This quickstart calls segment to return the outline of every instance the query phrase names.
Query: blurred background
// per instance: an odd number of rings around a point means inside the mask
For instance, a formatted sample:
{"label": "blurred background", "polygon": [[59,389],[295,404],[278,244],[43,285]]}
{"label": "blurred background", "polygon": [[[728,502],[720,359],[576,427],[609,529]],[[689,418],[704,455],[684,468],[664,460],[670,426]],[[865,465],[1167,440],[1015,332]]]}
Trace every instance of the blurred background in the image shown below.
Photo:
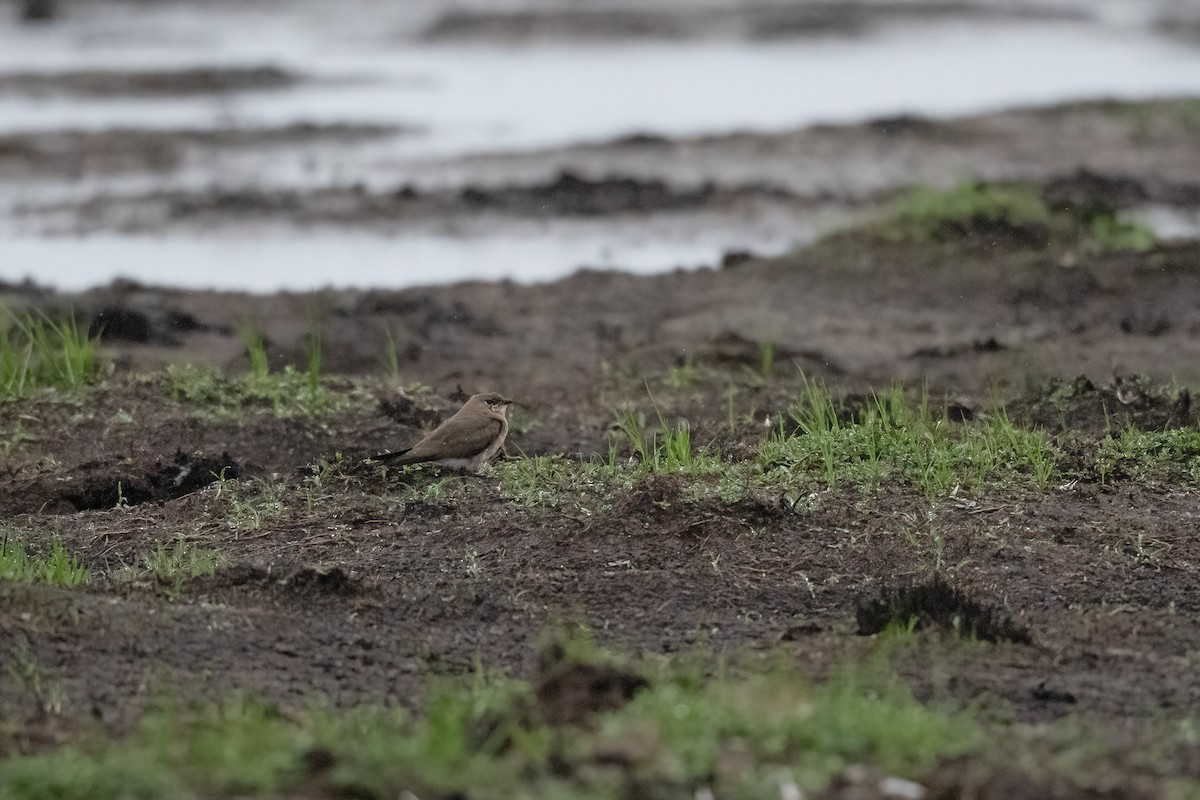
{"label": "blurred background", "polygon": [[[513,0],[508,2],[344,0],[18,0],[0,13],[0,282],[34,282],[72,292],[124,279],[172,286],[263,292],[351,286],[405,287],[470,279],[546,280],[589,267],[655,272],[717,264],[742,253],[779,254],[837,227],[880,198],[917,183],[948,187],[968,178],[1040,180],[1079,168],[1177,174],[1187,154],[1161,155],[1148,168],[1129,147],[1107,152],[1060,125],[1004,142],[970,135],[922,135],[921,122],[1090,100],[1133,100],[1200,93],[1200,3],[1144,0],[862,0],[858,2]],[[1161,193],[1128,209],[1162,236],[1193,235],[1200,198],[1162,202]],[[1029,125],[1020,114],[995,119],[992,129]]]}

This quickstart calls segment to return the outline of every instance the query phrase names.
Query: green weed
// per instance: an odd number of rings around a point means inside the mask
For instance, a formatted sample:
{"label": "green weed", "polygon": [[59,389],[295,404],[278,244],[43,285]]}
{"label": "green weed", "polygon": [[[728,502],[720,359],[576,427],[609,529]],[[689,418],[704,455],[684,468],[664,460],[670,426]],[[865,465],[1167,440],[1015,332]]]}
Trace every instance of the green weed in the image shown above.
{"label": "green weed", "polygon": [[46,715],[61,715],[66,699],[66,692],[61,682],[47,676],[41,664],[34,653],[28,639],[22,634],[18,634],[9,652],[6,667],[9,678],[15,683],[23,687],[34,701],[40,712]]}
{"label": "green weed", "polygon": [[227,478],[222,474],[214,484],[216,488],[214,499],[224,501],[228,507],[227,519],[230,526],[236,531],[257,530],[265,520],[277,518],[286,510],[284,500],[285,486],[279,483],[253,480],[245,481]]}
{"label": "green weed", "polygon": [[98,351],[99,341],[80,328],[72,315],[57,321],[40,312],[27,312],[22,314],[7,313],[0,320],[0,399],[20,397],[38,388],[76,389],[90,382],[99,372]]}
{"label": "green weed", "polygon": [[384,329],[386,340],[384,351],[381,357],[382,364],[385,377],[392,383],[398,383],[400,380],[400,375],[399,358],[397,344],[390,327],[385,326]]}
{"label": "green weed", "polygon": [[162,542],[157,543],[154,549],[142,556],[138,564],[125,568],[118,576],[119,580],[134,582],[147,575],[160,585],[168,587],[172,596],[179,596],[185,581],[198,577],[214,575],[221,556],[213,549],[193,546],[182,537],[177,537],[172,545]]}
{"label": "green weed", "polygon": [[1089,244],[1092,249],[1100,252],[1115,251],[1145,252],[1153,248],[1157,240],[1153,230],[1141,223],[1119,219],[1114,211],[1094,216],[1091,221]]}
{"label": "green weed", "polygon": [[1183,428],[1160,431],[1143,431],[1129,426],[1117,433],[1105,436],[1082,458],[1077,476],[1104,484],[1117,480],[1130,480],[1145,485],[1200,483],[1200,428]]}
{"label": "green weed", "polygon": [[267,377],[270,371],[268,355],[266,351],[265,338],[261,328],[251,324],[246,324],[241,327],[240,333],[250,368],[250,374],[253,378],[261,380]]}
{"label": "green weed", "polygon": [[322,351],[323,345],[320,309],[318,300],[314,297],[311,302],[310,313],[310,329],[306,339],[307,370],[309,394],[309,404],[314,407],[318,405],[321,391],[320,382],[322,363]]}
{"label": "green weed", "polygon": [[776,349],[774,341],[769,340],[764,340],[759,343],[760,356],[759,373],[764,382],[769,382],[774,372],[775,356]]}
{"label": "green weed", "polygon": [[23,542],[13,531],[5,529],[0,538],[0,578],[26,582],[42,582],[52,586],[72,587],[88,583],[91,577],[90,570],[83,566],[77,558],[67,553],[60,540],[53,538],[49,554],[43,555],[30,555],[26,549]]}
{"label": "green weed", "polygon": [[616,429],[632,450],[635,460],[645,471],[655,474],[679,473],[696,474],[713,471],[719,462],[702,453],[693,453],[690,427],[685,419],[671,426],[656,406],[657,426],[648,425],[644,412],[626,408],[617,413]]}
{"label": "green weed", "polygon": [[668,371],[666,377],[666,384],[672,391],[679,392],[685,391],[694,387],[699,377],[699,369],[695,362],[694,357],[690,354],[685,354],[678,365],[671,367]]}

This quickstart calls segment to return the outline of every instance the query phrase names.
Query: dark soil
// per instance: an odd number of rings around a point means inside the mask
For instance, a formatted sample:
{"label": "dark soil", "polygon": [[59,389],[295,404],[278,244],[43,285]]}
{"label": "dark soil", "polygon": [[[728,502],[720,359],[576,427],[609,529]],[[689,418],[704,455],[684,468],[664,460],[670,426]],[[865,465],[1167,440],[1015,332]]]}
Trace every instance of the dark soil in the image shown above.
{"label": "dark soil", "polygon": [[801,4],[747,3],[730,8],[628,9],[567,9],[557,8],[506,10],[457,9],[445,13],[424,31],[423,38],[433,41],[470,41],[605,40],[728,38],[769,39],[858,35],[892,23],[933,19],[1080,19],[1079,12],[1064,8],[1038,8],[1028,5],[1005,8],[952,0],[896,4],[858,1],[852,2],[806,2]]}
{"label": "dark soil", "polygon": [[301,81],[300,77],[276,67],[263,66],[246,68],[197,68],[174,71],[65,71],[50,73],[9,73],[0,75],[0,93],[15,93],[34,96],[62,94],[96,97],[180,95],[256,90],[272,90],[290,87]]}
{"label": "dark soil", "polygon": [[[43,551],[56,536],[94,572],[91,584],[70,590],[0,581],[0,655],[26,640],[46,676],[64,685],[64,714],[49,724],[26,687],[0,681],[0,718],[17,721],[16,748],[53,747],[82,719],[125,731],[161,687],[204,698],[243,688],[289,708],[320,694],[339,706],[388,698],[416,707],[431,676],[468,674],[480,663],[536,679],[538,715],[571,725],[637,695],[644,679],[621,669],[539,661],[539,637],[560,622],[584,623],[602,643],[637,653],[780,654],[818,676],[866,653],[878,628],[915,619],[925,630],[893,660],[918,697],[969,704],[1000,720],[1047,721],[1071,712],[1112,730],[1197,707],[1199,503],[1194,479],[1140,483],[1125,473],[1101,483],[1088,463],[1096,439],[1127,427],[1156,431],[1200,425],[1192,388],[1200,385],[1200,241],[1161,241],[1146,252],[1102,252],[1038,232],[960,224],[936,242],[897,242],[854,230],[777,259],[730,252],[723,267],[645,277],[588,270],[548,284],[476,283],[401,291],[333,291],[265,296],[187,291],[122,282],[73,296],[30,285],[0,287],[8,306],[73,314],[102,341],[107,370],[96,386],[78,393],[39,393],[0,405],[0,523]],[[104,198],[48,211],[79,215],[67,228],[146,230],[262,223],[395,226],[411,219],[614,219],[836,201],[847,208],[884,198],[913,181],[950,185],[965,175],[1037,181],[1051,204],[1080,216],[1159,203],[1193,208],[1200,198],[1193,107],[1165,102],[1134,107],[1109,102],[945,121],[896,117],[852,127],[672,140],[649,135],[534,154],[480,156],[457,165],[481,176],[466,186],[213,191]],[[767,492],[729,503],[696,498],[684,476],[644,477],[588,509],[521,505],[503,496],[496,477],[355,472],[361,457],[409,445],[479,389],[516,397],[508,456],[608,456],[618,407],[687,420],[696,446],[730,463],[753,458],[809,379],[830,385],[851,416],[867,392],[899,383],[945,407],[952,424],[979,424],[1003,401],[1012,420],[1080,441],[1060,481],[1041,491],[1000,486],[930,498],[908,487],[822,489],[802,498]],[[0,171],[9,176],[175,168],[200,151],[384,135],[389,131],[303,127],[272,131],[57,133],[0,140]],[[326,392],[340,402],[316,413],[248,397],[240,408],[181,398],[161,371],[169,364],[213,365],[232,377],[248,369],[240,332],[249,320],[262,327],[272,369],[303,368],[313,316],[320,317]],[[971,765],[945,764],[930,785],[933,797],[1081,796],[1079,791],[1024,769],[978,775]],[[217,551],[223,562],[214,575],[180,582],[120,578],[157,546],[180,542]],[[848,774],[827,796],[870,797],[876,783]],[[1120,781],[1111,796],[1153,796]],[[392,349],[399,377],[382,378]]]}
{"label": "dark soil", "polygon": [[168,192],[125,198],[98,196],[82,204],[37,208],[41,212],[70,209],[77,214],[82,230],[113,229],[138,232],[225,225],[257,226],[265,222],[283,222],[293,225],[396,227],[429,220],[464,219],[486,215],[532,218],[590,218],[612,215],[667,212],[729,211],[757,200],[803,205],[806,200],[763,184],[720,188],[708,183],[695,187],[673,187],[660,180],[643,180],[619,175],[590,180],[565,171],[549,182],[525,186],[468,186],[455,190],[424,191],[407,184],[391,191],[379,192],[356,186],[305,191],[295,190],[267,190]]}
{"label": "dark soil", "polygon": [[[427,493],[437,471],[396,479],[334,473],[315,483],[312,464],[340,452],[351,458],[406,445],[478,388],[512,393],[527,405],[515,411],[510,454],[606,454],[615,406],[629,400],[649,410],[647,384],[667,418],[687,417],[695,440],[731,461],[754,456],[764,428],[800,391],[799,371],[848,391],[922,380],[967,424],[1000,391],[1016,420],[1090,436],[1128,423],[1148,430],[1197,424],[1190,396],[1164,382],[1196,383],[1200,253],[1195,242],[1098,257],[1064,269],[1054,249],[1005,249],[968,241],[921,247],[842,237],[789,258],[650,278],[588,272],[549,286],[482,284],[393,292],[334,292],[321,297],[326,363],[364,378],[328,382],[350,404],[332,416],[278,416],[268,407],[249,406],[231,416],[171,399],[160,377],[138,377],[166,360],[209,361],[235,373],[243,368],[236,321],[260,319],[274,364],[302,363],[310,297],[188,293],[123,284],[72,298],[26,289],[10,299],[49,308],[71,305],[96,322],[119,371],[77,400],[29,400],[2,406],[6,451],[0,505],[8,524],[41,540],[57,534],[98,576],[87,589],[5,586],[0,607],[5,641],[27,636],[44,668],[66,682],[70,715],[93,715],[120,727],[137,714],[154,674],[202,694],[243,687],[289,704],[318,692],[341,704],[391,695],[415,703],[427,675],[470,671],[477,660],[533,676],[538,635],[564,616],[587,623],[602,641],[635,651],[783,649],[818,673],[861,648],[859,611],[883,596],[909,604],[884,616],[922,619],[1015,643],[904,657],[898,666],[920,692],[942,689],[962,699],[990,696],[1022,720],[1051,719],[1071,710],[1114,721],[1196,704],[1200,689],[1184,662],[1200,645],[1191,617],[1200,607],[1195,486],[1069,483],[1035,496],[1003,489],[937,501],[936,538],[925,521],[930,500],[906,489],[821,491],[809,505],[767,496],[732,504],[692,500],[683,477],[646,479],[590,516],[515,505],[500,496],[496,480],[449,477],[439,493]],[[133,588],[100,577],[176,538],[219,550],[226,562],[214,577],[185,582],[178,597],[161,587]],[[639,684],[619,674],[576,675],[568,671],[541,684],[546,713],[561,719],[626,698]],[[432,385],[433,394],[400,393],[376,377],[388,327],[406,382]],[[913,601],[889,589],[930,579],[935,560],[946,565],[952,589]],[[1160,333],[1130,331],[1121,321],[1150,309],[1167,322]],[[952,663],[953,686],[931,687],[924,658]],[[7,714],[32,714],[27,694],[12,686],[0,693]],[[764,380],[759,342],[776,342],[774,367]],[[1156,380],[1113,376],[1114,363],[1133,365]],[[1040,374],[1090,377],[1043,384]]]}
{"label": "dark soil", "polygon": [[31,133],[12,133],[0,136],[0,174],[13,178],[52,176],[75,176],[133,171],[157,172],[180,168],[189,158],[220,151],[247,151],[255,148],[292,147],[323,142],[346,143],[397,134],[397,130],[372,126],[335,124],[323,125],[305,123],[273,128],[198,130],[175,130],[111,129],[99,131],[42,131]]}

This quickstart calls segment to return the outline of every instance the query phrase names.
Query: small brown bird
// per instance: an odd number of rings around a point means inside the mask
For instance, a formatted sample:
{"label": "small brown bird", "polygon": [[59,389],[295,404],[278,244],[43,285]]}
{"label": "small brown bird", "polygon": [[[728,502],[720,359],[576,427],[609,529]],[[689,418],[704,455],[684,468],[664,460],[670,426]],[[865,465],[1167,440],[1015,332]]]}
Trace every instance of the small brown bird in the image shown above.
{"label": "small brown bird", "polygon": [[403,465],[434,462],[441,466],[475,472],[499,451],[508,432],[507,407],[514,402],[495,393],[482,393],[471,396],[461,409],[410,448],[371,457],[376,462]]}

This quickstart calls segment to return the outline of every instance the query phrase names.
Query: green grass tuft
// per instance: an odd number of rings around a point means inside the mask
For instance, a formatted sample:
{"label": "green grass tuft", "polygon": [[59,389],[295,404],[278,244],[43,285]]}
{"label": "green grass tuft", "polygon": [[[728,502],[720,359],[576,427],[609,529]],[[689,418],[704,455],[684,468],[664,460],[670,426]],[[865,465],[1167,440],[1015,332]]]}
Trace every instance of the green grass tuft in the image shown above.
{"label": "green grass tuft", "polygon": [[49,554],[44,555],[30,554],[19,537],[9,530],[5,530],[0,537],[0,578],[24,582],[41,582],[53,586],[72,587],[88,583],[91,576],[90,570],[83,566],[79,560],[67,552],[59,539],[53,538]]}
{"label": "green grass tuft", "polygon": [[166,393],[175,401],[193,407],[199,415],[222,419],[236,419],[256,408],[269,408],[277,417],[320,416],[336,413],[350,405],[346,394],[333,391],[315,379],[312,372],[301,373],[289,365],[276,372],[260,372],[256,366],[242,376],[226,377],[216,368],[187,365],[169,365],[161,377]]}
{"label": "green grass tuft", "polygon": [[159,541],[153,550],[143,555],[138,563],[123,568],[116,576],[117,582],[136,583],[147,575],[157,583],[168,588],[171,595],[177,597],[181,594],[183,583],[193,578],[214,575],[220,559],[219,553],[213,549],[193,546],[182,537],[177,537],[172,545]]}
{"label": "green grass tuft", "polygon": [[1038,248],[1045,247],[1053,242],[1094,252],[1121,250],[1143,251],[1152,248],[1156,241],[1153,231],[1144,225],[1121,218],[1116,209],[1103,204],[1063,209],[1049,207],[1038,187],[1031,184],[992,184],[974,180],[947,190],[918,186],[903,193],[890,203],[882,218],[868,225],[868,230],[889,240],[925,243],[938,243],[979,237],[983,241],[1012,237],[1022,244]]}
{"label": "green grass tuft", "polygon": [[0,399],[20,397],[40,388],[76,389],[85,385],[99,374],[98,350],[99,340],[80,328],[72,315],[57,321],[40,312],[27,312],[22,314],[6,314],[0,318]]}
{"label": "green grass tuft", "polygon": [[934,239],[943,238],[950,233],[947,227],[987,224],[1004,224],[1013,226],[1046,225],[1051,224],[1051,214],[1035,187],[1028,185],[999,186],[981,182],[967,182],[947,191],[925,186],[916,187],[899,196],[890,206],[890,221],[911,233]]}
{"label": "green grass tuft", "polygon": [[1052,442],[1042,431],[1017,428],[1002,410],[994,413],[984,422],[952,423],[944,413],[933,413],[927,393],[914,403],[907,400],[900,387],[870,396],[855,409],[842,409],[822,387],[806,381],[804,391],[792,410],[795,431],[780,430],[765,443],[759,455],[766,483],[790,483],[820,480],[831,488],[844,483],[877,487],[886,480],[900,480],[931,494],[960,488],[977,489],[988,483],[1026,483],[1043,490],[1057,472]]}

